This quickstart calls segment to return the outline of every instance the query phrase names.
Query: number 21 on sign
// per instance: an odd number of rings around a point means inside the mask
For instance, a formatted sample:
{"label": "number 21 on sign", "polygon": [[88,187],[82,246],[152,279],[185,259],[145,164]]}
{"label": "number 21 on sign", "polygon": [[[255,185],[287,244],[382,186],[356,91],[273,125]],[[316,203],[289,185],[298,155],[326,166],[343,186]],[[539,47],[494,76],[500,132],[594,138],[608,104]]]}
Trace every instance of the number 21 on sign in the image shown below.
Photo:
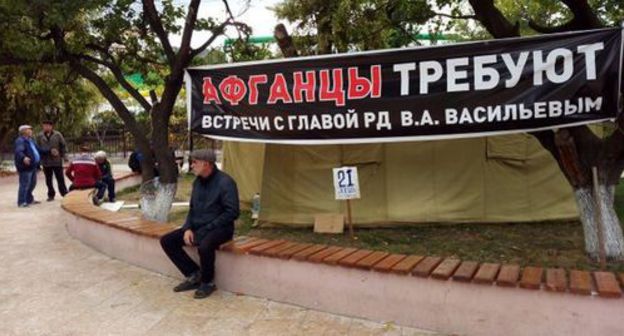
{"label": "number 21 on sign", "polygon": [[333,179],[335,190],[335,197],[337,200],[360,199],[360,194],[357,167],[342,167],[338,168],[333,168]]}

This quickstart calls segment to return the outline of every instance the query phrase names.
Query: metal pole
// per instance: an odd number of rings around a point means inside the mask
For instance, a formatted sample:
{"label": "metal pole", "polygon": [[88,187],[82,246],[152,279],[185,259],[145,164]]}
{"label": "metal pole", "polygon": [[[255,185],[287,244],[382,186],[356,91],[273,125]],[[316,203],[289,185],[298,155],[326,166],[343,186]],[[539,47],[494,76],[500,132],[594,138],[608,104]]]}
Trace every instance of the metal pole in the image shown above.
{"label": "metal pole", "polygon": [[602,217],[602,210],[600,205],[599,198],[600,193],[598,183],[598,174],[597,167],[593,166],[592,169],[593,178],[594,196],[594,201],[596,222],[598,234],[599,253],[600,263],[600,267],[603,272],[606,268],[606,258],[605,243],[603,226]]}
{"label": "metal pole", "polygon": [[190,153],[192,152],[193,148],[193,133],[191,125],[192,113],[192,85],[191,78],[187,70],[185,73],[184,77],[185,83],[185,93],[187,101],[187,124],[189,143],[189,173],[191,170],[191,157]]}
{"label": "metal pole", "polygon": [[191,153],[193,150],[194,145],[193,140],[193,133],[189,128],[189,154],[188,158],[189,168],[189,173],[191,170],[191,164],[192,162]]}
{"label": "metal pole", "polygon": [[[346,202],[347,210],[347,223],[349,230],[350,238],[354,240],[354,232],[352,218],[351,204],[351,200],[347,198]],[[340,163],[340,167],[344,166],[344,145],[339,145]]]}
{"label": "metal pole", "polygon": [[347,210],[347,218],[349,230],[350,235],[351,239],[354,239],[354,231],[352,222],[351,205],[351,200],[349,199],[346,200]]}

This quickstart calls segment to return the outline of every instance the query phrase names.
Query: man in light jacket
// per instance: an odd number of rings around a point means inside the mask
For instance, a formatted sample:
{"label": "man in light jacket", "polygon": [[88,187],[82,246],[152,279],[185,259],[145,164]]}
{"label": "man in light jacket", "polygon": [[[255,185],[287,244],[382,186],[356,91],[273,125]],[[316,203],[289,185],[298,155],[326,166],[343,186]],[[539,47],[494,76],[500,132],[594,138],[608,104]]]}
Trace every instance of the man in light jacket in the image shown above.
{"label": "man in light jacket", "polygon": [[47,201],[53,201],[56,194],[53,183],[53,176],[56,178],[58,189],[61,196],[65,196],[68,191],[65,183],[63,171],[63,159],[66,153],[66,143],[62,134],[54,129],[54,123],[51,121],[44,121],[42,124],[43,131],[37,135],[36,141],[39,147],[47,152],[42,154],[41,159],[41,163],[45,175],[46,183],[48,190],[48,196]]}
{"label": "man in light jacket", "polygon": [[41,158],[40,153],[32,137],[32,127],[29,125],[23,125],[18,128],[19,136],[15,141],[14,156],[14,161],[19,177],[18,200],[17,202],[19,207],[26,207],[40,202],[34,200],[33,194],[37,181],[37,174]]}

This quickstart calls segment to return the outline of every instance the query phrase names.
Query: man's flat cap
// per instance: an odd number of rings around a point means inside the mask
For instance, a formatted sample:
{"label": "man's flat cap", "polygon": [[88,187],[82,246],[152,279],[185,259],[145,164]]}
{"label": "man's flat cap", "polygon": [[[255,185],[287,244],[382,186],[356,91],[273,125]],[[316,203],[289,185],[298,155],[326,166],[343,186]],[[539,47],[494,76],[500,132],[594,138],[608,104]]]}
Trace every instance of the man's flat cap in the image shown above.
{"label": "man's flat cap", "polygon": [[21,125],[20,127],[19,125],[18,132],[20,132],[20,133],[27,129],[32,129],[32,126],[28,125]]}
{"label": "man's flat cap", "polygon": [[191,154],[191,158],[197,160],[203,161],[207,161],[213,163],[217,162],[216,161],[216,156],[213,150],[209,149],[200,149],[196,150],[193,150]]}

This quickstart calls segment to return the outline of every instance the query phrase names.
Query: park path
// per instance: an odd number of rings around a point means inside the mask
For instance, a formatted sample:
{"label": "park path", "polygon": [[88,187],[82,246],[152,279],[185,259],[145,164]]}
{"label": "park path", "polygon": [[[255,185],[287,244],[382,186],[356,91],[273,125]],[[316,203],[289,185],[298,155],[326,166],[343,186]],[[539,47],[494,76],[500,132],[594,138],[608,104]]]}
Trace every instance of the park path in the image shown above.
{"label": "park path", "polygon": [[170,290],[178,281],[108,257],[95,251],[69,236],[66,231],[59,199],[53,202],[45,202],[45,186],[42,174],[34,196],[43,203],[27,208],[17,208],[16,203],[17,184],[14,178],[0,178],[0,335],[252,335],[432,335],[425,331],[397,326],[391,323],[382,324],[320,312],[258,298],[236,295],[221,291],[204,300],[194,300],[191,292],[176,294]]}

